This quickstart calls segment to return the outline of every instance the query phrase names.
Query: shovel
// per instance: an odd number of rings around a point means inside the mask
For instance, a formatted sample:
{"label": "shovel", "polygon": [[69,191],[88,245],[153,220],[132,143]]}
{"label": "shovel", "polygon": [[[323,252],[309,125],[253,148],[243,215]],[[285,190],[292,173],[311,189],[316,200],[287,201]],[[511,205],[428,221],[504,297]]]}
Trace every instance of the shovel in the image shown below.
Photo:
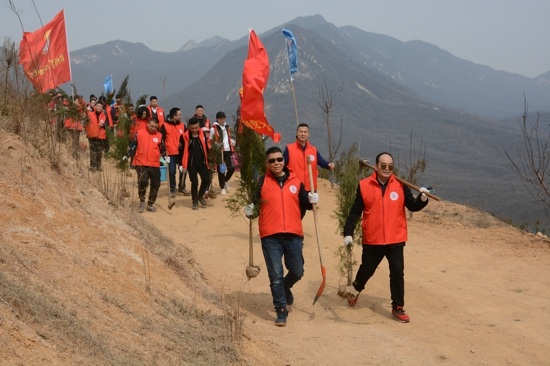
{"label": "shovel", "polygon": [[[312,204],[313,209],[315,228],[319,255],[322,277],[322,282],[316,294],[314,299],[313,304],[314,305],[321,295],[325,287],[326,283],[326,269],[323,263],[323,258],[321,249],[320,238],[320,233],[318,221],[317,211],[317,207],[315,203]],[[310,185],[311,192],[314,192],[314,183],[312,174],[312,170],[311,163],[309,155],[307,159]]]}
{"label": "shovel", "polygon": [[255,277],[257,277],[260,271],[260,270],[259,266],[254,266],[253,261],[253,227],[252,220],[249,220],[249,266],[247,266],[246,270],[246,274],[249,279]]}
{"label": "shovel", "polygon": [[175,204],[175,201],[172,200],[170,184],[170,175],[169,166],[168,162],[165,162],[166,169],[166,173],[168,192],[168,209],[171,210]]}

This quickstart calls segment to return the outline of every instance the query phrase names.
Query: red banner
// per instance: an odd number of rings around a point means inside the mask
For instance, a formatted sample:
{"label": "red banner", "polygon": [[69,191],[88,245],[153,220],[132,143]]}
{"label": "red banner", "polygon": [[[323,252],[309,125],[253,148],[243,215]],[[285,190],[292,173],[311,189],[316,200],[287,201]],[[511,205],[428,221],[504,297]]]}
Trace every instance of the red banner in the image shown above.
{"label": "red banner", "polygon": [[249,41],[248,56],[244,63],[242,83],[243,86],[241,100],[241,119],[244,124],[258,133],[271,137],[275,142],[279,142],[280,138],[280,134],[276,133],[265,117],[263,93],[267,85],[269,74],[269,61],[267,52],[255,32],[251,29],[249,37]]}
{"label": "red banner", "polygon": [[64,11],[62,10],[47,24],[35,32],[24,32],[20,47],[19,57],[25,73],[36,89],[42,93],[54,88],[66,82],[71,80],[70,63],[66,34]]}

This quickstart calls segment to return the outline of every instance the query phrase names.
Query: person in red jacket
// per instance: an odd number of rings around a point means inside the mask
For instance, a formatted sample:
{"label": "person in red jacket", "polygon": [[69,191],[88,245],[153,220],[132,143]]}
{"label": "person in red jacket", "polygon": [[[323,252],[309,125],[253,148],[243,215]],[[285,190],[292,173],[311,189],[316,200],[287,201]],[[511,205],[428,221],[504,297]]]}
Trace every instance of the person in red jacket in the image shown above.
{"label": "person in red jacket", "polygon": [[[180,167],[180,172],[184,173],[188,172],[191,183],[192,209],[197,211],[199,202],[202,208],[206,208],[207,204],[204,195],[210,184],[209,174],[208,153],[208,145],[205,134],[201,128],[197,119],[190,119],[188,123],[188,129],[182,136],[183,156]],[[199,189],[198,177],[200,175],[201,183]]]}
{"label": "person in red jacket", "polygon": [[[305,122],[298,125],[296,133],[296,142],[287,145],[283,155],[285,159],[285,165],[304,183],[305,187],[308,192],[317,192],[317,186],[318,166],[328,170],[334,170],[335,165],[325,160],[318,151],[316,147],[309,143],[308,139],[310,135],[309,127]],[[308,156],[311,158],[312,174],[313,175],[314,187],[310,187],[310,183],[307,160]],[[302,219],[305,214],[305,209],[302,213]]]}
{"label": "person in red jacket", "polygon": [[[318,202],[318,193],[307,193],[303,183],[289,170],[285,167],[283,155],[281,149],[277,147],[271,147],[266,152],[266,174],[259,178],[258,190],[254,195],[253,201],[245,209],[245,215],[250,218],[254,218],[258,212],[255,208],[259,206],[259,227],[262,249],[267,268],[274,308],[277,314],[275,325],[281,327],[286,325],[288,314],[288,306],[293,305],[294,299],[291,289],[302,277],[304,273],[304,264],[302,252],[303,242],[303,231],[301,217],[301,209],[312,209],[312,204]],[[284,277],[283,259],[288,272]]]}
{"label": "person in red jacket", "polygon": [[366,283],[374,273],[383,258],[387,257],[390,273],[390,287],[392,303],[392,317],[401,322],[410,322],[410,317],[404,312],[404,260],[403,253],[407,236],[407,223],[405,207],[412,212],[420,211],[428,204],[427,189],[422,187],[418,196],[414,197],[409,188],[398,181],[393,174],[394,165],[392,155],[386,152],[382,152],[376,156],[376,171],[370,176],[361,180],[358,186],[355,200],[352,206],[344,227],[344,245],[349,247],[353,246],[353,236],[357,221],[362,215],[362,260],[351,289],[342,296],[347,298],[350,306],[354,306],[357,302],[359,294],[365,287]]}
{"label": "person in red jacket", "polygon": [[145,201],[147,188],[148,184],[150,187],[147,205],[147,211],[155,213],[156,209],[153,205],[155,202],[161,182],[160,163],[160,159],[161,155],[168,160],[164,146],[162,142],[162,135],[158,130],[158,122],[155,118],[151,118],[147,125],[147,129],[138,131],[135,139],[130,146],[128,155],[132,158],[132,164],[135,168],[138,176],[138,194],[140,202],[139,209],[140,214],[145,210]]}
{"label": "person in red jacket", "polygon": [[142,130],[146,130],[148,123],[151,118],[150,111],[146,105],[139,105],[134,118],[132,119],[132,123],[130,128],[129,137],[129,141],[134,141],[137,131]]}
{"label": "person in red jacket", "polygon": [[182,116],[181,109],[176,107],[171,109],[164,124],[160,127],[160,131],[163,137],[164,144],[166,148],[166,153],[169,158],[168,168],[168,173],[170,176],[170,193],[172,197],[175,197],[177,193],[176,184],[176,174],[178,158],[180,155],[180,141],[181,137],[185,131],[185,125],[181,122]]}

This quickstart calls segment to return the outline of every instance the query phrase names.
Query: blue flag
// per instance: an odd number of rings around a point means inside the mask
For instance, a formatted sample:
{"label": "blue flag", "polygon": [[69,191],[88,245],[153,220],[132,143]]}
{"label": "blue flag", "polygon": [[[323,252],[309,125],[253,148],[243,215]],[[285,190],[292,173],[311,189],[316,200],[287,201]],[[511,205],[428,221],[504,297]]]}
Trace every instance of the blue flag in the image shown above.
{"label": "blue flag", "polygon": [[293,34],[290,30],[284,29],[282,31],[286,39],[286,44],[288,53],[289,65],[290,74],[291,76],[298,71],[297,60],[297,49],[296,40]]}
{"label": "blue flag", "polygon": [[108,75],[104,80],[104,89],[105,95],[108,95],[112,93],[113,92],[112,75]]}

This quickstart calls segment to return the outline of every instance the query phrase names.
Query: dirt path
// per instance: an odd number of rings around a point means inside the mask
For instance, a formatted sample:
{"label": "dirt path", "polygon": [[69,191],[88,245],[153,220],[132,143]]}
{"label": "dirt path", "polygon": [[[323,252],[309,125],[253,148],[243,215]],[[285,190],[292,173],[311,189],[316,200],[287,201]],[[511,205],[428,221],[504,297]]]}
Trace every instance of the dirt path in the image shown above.
{"label": "dirt path", "polygon": [[[255,263],[261,266],[260,276],[249,281],[244,273],[248,262],[248,223],[244,217],[231,217],[222,196],[210,201],[208,208],[192,212],[190,197],[178,196],[173,210],[167,210],[166,185],[162,184],[157,214],[145,213],[144,217],[177,242],[190,248],[212,287],[238,302],[246,313],[244,335],[246,352],[259,363],[282,365],[407,365],[436,364],[491,365],[518,364],[545,365],[550,361],[550,275],[550,250],[548,239],[524,234],[513,228],[501,224],[490,216],[455,204],[431,202],[426,210],[415,214],[409,225],[409,240],[405,251],[406,279],[406,309],[411,318],[411,323],[402,324],[391,319],[387,262],[383,262],[367,286],[355,308],[351,308],[336,295],[340,279],[337,273],[335,251],[342,239],[336,232],[336,220],[331,216],[336,203],[334,195],[326,181],[321,181],[319,211],[321,241],[327,275],[327,285],[316,306],[312,305],[314,296],[322,281],[312,212],[304,217],[306,271],[304,278],[294,287],[295,303],[285,328],[275,328],[269,285],[258,237],[255,238]],[[361,248],[353,250],[359,260]]]}

